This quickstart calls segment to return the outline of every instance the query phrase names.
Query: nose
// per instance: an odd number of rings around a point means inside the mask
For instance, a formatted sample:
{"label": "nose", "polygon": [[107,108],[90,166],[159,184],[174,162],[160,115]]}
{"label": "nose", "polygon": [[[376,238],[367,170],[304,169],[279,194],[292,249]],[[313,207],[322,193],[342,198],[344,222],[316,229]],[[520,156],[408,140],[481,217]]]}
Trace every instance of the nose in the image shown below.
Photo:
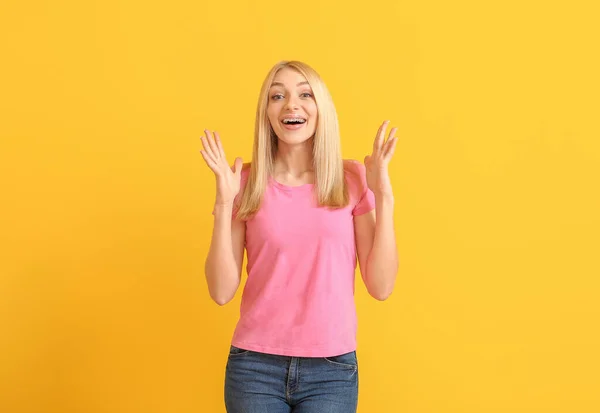
{"label": "nose", "polygon": [[299,108],[299,106],[294,95],[290,95],[290,97],[287,101],[284,107],[284,109],[289,110],[294,110],[298,108]]}

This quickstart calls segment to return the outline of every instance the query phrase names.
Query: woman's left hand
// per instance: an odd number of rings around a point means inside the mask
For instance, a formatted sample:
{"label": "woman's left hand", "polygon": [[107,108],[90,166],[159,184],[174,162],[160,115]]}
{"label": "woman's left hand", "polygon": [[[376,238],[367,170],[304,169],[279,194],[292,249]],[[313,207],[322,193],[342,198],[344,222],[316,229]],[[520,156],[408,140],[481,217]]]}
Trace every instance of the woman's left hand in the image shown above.
{"label": "woman's left hand", "polygon": [[377,196],[393,196],[391,184],[388,172],[388,165],[393,155],[396,144],[398,138],[394,136],[397,130],[397,127],[392,128],[386,141],[385,134],[390,121],[385,121],[379,128],[373,144],[373,151],[371,155],[367,155],[364,160],[366,171],[366,178],[369,189]]}

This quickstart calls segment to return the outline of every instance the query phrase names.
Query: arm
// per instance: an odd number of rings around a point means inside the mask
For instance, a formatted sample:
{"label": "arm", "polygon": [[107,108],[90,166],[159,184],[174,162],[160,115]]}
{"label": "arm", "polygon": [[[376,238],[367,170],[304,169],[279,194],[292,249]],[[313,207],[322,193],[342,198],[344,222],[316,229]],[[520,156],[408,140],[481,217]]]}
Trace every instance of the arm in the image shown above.
{"label": "arm", "polygon": [[385,120],[379,128],[374,141],[372,154],[365,157],[366,181],[368,187],[374,195],[375,210],[355,217],[355,234],[361,274],[370,295],[379,300],[385,300],[390,296],[393,290],[399,265],[395,236],[393,216],[394,198],[388,171],[388,165],[393,155],[398,137],[394,137],[397,127],[392,128],[386,141],[385,136],[389,122]]}
{"label": "arm", "polygon": [[223,305],[229,302],[234,296],[240,284],[244,254],[244,246],[246,225],[244,221],[232,219],[232,205],[215,206],[214,213],[214,224],[210,247],[205,263],[205,273],[211,298],[219,305]]}
{"label": "arm", "polygon": [[394,201],[393,197],[387,195],[375,196],[376,208],[370,212],[354,217],[355,236],[359,263],[362,278],[370,295],[375,298],[382,301],[388,298],[393,290],[399,266],[399,262],[394,229],[393,214]]}
{"label": "arm", "polygon": [[243,163],[242,158],[236,158],[233,168],[228,166],[218,132],[214,132],[214,139],[211,131],[205,130],[206,136],[201,137],[203,148],[201,152],[204,159],[209,167],[215,174],[217,186],[216,203],[213,211],[214,219],[214,224],[210,247],[205,263],[205,273],[211,298],[219,305],[224,305],[234,297],[240,282],[244,252],[245,232],[246,227],[245,222],[232,217],[235,199],[241,188],[241,174]]}

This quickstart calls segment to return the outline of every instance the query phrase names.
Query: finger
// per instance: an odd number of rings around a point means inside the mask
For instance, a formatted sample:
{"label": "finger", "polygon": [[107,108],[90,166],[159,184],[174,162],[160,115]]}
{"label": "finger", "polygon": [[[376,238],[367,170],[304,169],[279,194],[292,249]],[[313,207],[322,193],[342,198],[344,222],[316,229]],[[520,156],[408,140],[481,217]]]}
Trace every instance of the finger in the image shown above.
{"label": "finger", "polygon": [[390,140],[390,141],[387,149],[384,155],[384,159],[388,161],[390,160],[394,153],[395,149],[398,139],[399,138],[395,137]]}
{"label": "finger", "polygon": [[390,146],[394,138],[395,138],[395,134],[398,128],[396,127],[394,127],[390,132],[390,133],[387,139],[383,145],[381,152],[381,156],[385,156],[385,155],[389,149]]}
{"label": "finger", "polygon": [[200,151],[205,161],[210,168],[214,172],[216,172],[216,165],[215,163],[210,156],[208,156],[207,152],[204,150],[202,150]]}
{"label": "finger", "polygon": [[207,130],[208,140],[207,138],[211,151],[212,149],[212,154],[216,161],[217,160],[221,157],[220,156],[219,151],[215,142],[214,139],[212,132]]}
{"label": "finger", "polygon": [[397,127],[393,127],[391,130],[386,142],[386,143],[390,141],[394,138],[396,133],[398,129]]}
{"label": "finger", "polygon": [[207,130],[204,130],[205,135],[203,135],[200,137],[205,151],[210,152],[211,152],[211,150],[208,142],[208,138],[209,134]]}
{"label": "finger", "polygon": [[236,175],[236,176],[240,176],[243,164],[243,159],[239,157],[237,157],[234,162],[234,168],[233,170]]}
{"label": "finger", "polygon": [[377,152],[378,151],[377,144],[379,136],[380,136],[383,125],[384,124],[380,125],[376,134],[376,136],[373,142],[373,145],[372,152],[374,156]]}
{"label": "finger", "polygon": [[385,133],[389,122],[387,119],[380,127],[374,141],[373,148],[373,154],[375,155],[380,153],[383,145]]}
{"label": "finger", "polygon": [[211,149],[209,144],[207,138],[203,136],[201,139],[203,146],[203,148],[207,156],[215,163],[216,163],[216,158],[212,152],[212,149]]}
{"label": "finger", "polygon": [[214,136],[215,134],[215,139],[217,148],[219,152],[220,157],[224,159],[226,159],[226,157],[224,151],[219,134],[215,131]]}
{"label": "finger", "polygon": [[[211,149],[206,136],[201,136],[201,140],[203,148],[203,150],[208,154],[206,155],[211,155],[212,150]],[[212,155],[211,158],[213,158]]]}

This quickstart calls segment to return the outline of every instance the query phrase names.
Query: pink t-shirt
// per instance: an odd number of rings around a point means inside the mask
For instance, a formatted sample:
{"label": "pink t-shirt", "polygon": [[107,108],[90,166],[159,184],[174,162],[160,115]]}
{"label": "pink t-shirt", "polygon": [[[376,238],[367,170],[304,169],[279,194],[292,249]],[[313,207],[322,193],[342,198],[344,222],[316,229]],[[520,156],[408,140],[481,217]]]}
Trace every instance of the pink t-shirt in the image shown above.
{"label": "pink t-shirt", "polygon": [[[354,299],[355,268],[357,264],[353,217],[368,212],[375,207],[374,194],[367,188],[364,164],[351,160],[344,163],[351,203],[343,209],[333,210],[317,207],[312,191],[314,185],[286,186],[270,177],[259,212],[246,223],[247,281],[243,292],[239,319],[232,340],[234,346],[255,351],[279,355],[303,357],[324,357],[342,354],[356,349],[357,320]],[[242,187],[248,179],[249,168],[242,171]]]}

